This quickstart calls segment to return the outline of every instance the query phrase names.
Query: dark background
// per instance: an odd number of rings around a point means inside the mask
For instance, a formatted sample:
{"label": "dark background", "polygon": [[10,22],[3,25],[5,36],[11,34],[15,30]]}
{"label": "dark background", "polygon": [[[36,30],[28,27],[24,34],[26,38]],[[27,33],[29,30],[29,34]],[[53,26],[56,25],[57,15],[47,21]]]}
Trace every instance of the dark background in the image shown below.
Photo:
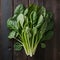
{"label": "dark background", "polygon": [[[0,0],[0,60],[60,60],[60,0]],[[40,5],[44,5],[46,8],[54,13],[54,17],[55,25],[54,29],[55,33],[53,38],[50,40],[46,42],[47,46],[45,49],[41,49],[39,46],[36,53],[31,59],[31,57],[27,57],[25,54],[24,50],[23,50],[20,52],[15,52],[13,49],[13,41],[9,41],[7,37],[8,35],[8,30],[6,24],[7,19],[14,14],[13,13],[13,12],[15,8],[18,4],[21,4],[19,3],[23,3],[27,8],[29,4],[34,3]]]}

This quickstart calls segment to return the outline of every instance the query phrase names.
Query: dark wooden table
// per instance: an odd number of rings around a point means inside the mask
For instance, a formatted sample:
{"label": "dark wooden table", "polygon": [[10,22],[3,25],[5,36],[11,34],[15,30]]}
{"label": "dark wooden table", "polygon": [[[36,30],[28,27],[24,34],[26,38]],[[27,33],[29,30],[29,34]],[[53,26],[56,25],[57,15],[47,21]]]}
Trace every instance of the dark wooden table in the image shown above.
{"label": "dark wooden table", "polygon": [[[60,60],[60,0],[0,0],[0,60]],[[27,57],[25,54],[24,50],[20,52],[15,52],[13,48],[13,42],[10,42],[7,37],[8,35],[8,30],[6,24],[7,19],[14,14],[13,13],[13,12],[15,8],[18,4],[19,4],[22,3],[27,7],[30,5],[28,4],[34,3],[40,5],[44,5],[46,8],[54,13],[55,28],[55,33],[53,38],[50,40],[46,42],[47,46],[45,49],[42,49],[38,47],[38,50],[35,55],[31,58],[32,57]]]}

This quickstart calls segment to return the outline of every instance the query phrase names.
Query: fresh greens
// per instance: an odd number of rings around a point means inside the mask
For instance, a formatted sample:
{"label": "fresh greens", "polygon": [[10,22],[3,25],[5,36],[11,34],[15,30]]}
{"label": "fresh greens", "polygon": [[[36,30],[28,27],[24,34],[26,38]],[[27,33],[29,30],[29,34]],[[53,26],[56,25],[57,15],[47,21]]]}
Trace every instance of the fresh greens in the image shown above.
{"label": "fresh greens", "polygon": [[43,6],[40,6],[32,4],[27,8],[26,8],[21,4],[17,6],[14,12],[14,16],[9,18],[7,21],[7,27],[9,28],[10,32],[8,37],[9,39],[13,39],[17,41],[14,43],[14,49],[18,51],[20,51],[22,48],[23,47],[27,56],[30,55],[31,57],[35,54],[38,44],[40,43],[42,48],[45,48],[46,46],[44,42],[44,41],[48,40],[52,37],[54,32],[53,33],[54,27],[53,14],[45,9]]}

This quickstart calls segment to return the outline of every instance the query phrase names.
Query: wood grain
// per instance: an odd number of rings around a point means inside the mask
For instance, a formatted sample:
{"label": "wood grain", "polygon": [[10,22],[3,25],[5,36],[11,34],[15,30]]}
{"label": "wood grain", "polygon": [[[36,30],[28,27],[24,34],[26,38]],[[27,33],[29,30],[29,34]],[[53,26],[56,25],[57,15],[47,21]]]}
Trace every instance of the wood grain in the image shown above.
{"label": "wood grain", "polygon": [[[54,42],[54,38],[50,39],[49,41],[46,42],[47,45],[47,48],[45,49],[45,60],[53,60],[53,48],[54,46],[53,45],[54,43],[53,42]],[[54,5],[52,7],[52,5],[54,1],[53,0],[47,0],[47,1],[45,1],[45,7],[46,7],[46,9],[52,12],[54,10],[52,9]],[[55,17],[54,17],[55,18]],[[54,19],[55,20],[55,19]]]}
{"label": "wood grain", "polygon": [[1,0],[0,1],[0,60],[2,60],[2,45],[1,34]]}
{"label": "wood grain", "polygon": [[[27,57],[24,50],[20,51],[21,52],[14,51],[14,56],[13,57],[14,59],[12,60],[27,60]],[[28,0],[14,0],[14,10],[16,6],[20,4],[22,4],[26,7],[28,7]]]}
{"label": "wood grain", "polygon": [[3,56],[2,54],[3,59],[1,60],[11,60],[12,58],[11,52],[8,47],[9,47],[8,32],[7,26],[6,22],[8,18],[12,15],[12,3],[11,5],[12,1],[10,0],[0,0],[1,2],[1,32],[2,30],[1,34],[2,44],[2,52]]}
{"label": "wood grain", "polygon": [[[44,54],[45,50],[44,52],[45,49],[41,49],[40,46],[41,45],[39,45],[35,54],[32,58],[30,57],[28,57],[28,60],[44,60]],[[36,4],[41,6],[42,4],[43,6],[43,0],[29,0],[29,4]]]}
{"label": "wood grain", "polygon": [[[1,46],[0,51],[0,60],[56,60],[60,60],[60,0],[0,0],[0,48]],[[15,9],[18,4],[20,4],[20,3],[24,4],[24,6],[28,7],[30,3],[31,4],[34,4],[32,3],[39,5],[43,5],[47,8],[45,9],[52,11],[54,15],[54,19],[55,23],[54,32],[55,30],[54,37],[52,39],[46,42],[47,45],[45,49],[41,49],[39,45],[36,52],[36,53],[32,58],[28,56],[28,58],[26,55],[24,50],[23,50],[20,52],[14,51],[14,49],[13,45],[14,41],[10,42],[9,41],[7,35],[8,37],[8,30],[6,24],[7,19],[11,16],[13,16],[14,9]],[[3,56],[3,59],[2,58]]]}
{"label": "wood grain", "polygon": [[56,30],[57,34],[56,33],[57,36],[57,40],[56,38],[57,47],[56,45],[57,49],[56,47],[57,51],[56,57],[57,59],[58,60],[60,59],[60,31],[59,33],[60,29],[60,0],[57,1],[57,0],[56,1],[57,5],[56,3],[57,7],[56,5],[56,24],[57,22],[56,28],[57,26]]}

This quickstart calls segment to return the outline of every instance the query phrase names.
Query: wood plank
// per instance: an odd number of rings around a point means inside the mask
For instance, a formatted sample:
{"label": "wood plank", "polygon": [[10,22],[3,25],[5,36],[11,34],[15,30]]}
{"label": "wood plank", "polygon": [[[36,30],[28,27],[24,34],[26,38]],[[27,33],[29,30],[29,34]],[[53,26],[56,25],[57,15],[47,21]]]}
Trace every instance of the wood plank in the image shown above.
{"label": "wood plank", "polygon": [[57,0],[56,1],[56,18],[57,22],[56,20],[57,26],[56,24],[57,29],[56,33],[57,31],[57,39],[56,40],[57,44],[56,49],[57,47],[57,55],[56,53],[57,57],[56,55],[56,60],[60,60],[60,31],[59,33],[60,29],[60,0],[57,1]]}
{"label": "wood plank", "polygon": [[14,10],[18,4],[22,3],[22,0],[14,0]]}
{"label": "wood plank", "polygon": [[[27,60],[27,57],[24,50],[20,51],[21,52],[14,51],[14,58],[13,56],[14,60]],[[28,7],[28,0],[14,0],[14,10],[15,8],[15,7],[21,3],[22,4],[27,7]]]}
{"label": "wood plank", "polygon": [[29,0],[29,4],[37,4],[38,6],[38,0]]}
{"label": "wood plank", "polygon": [[[32,58],[30,57],[28,57],[28,60],[44,60],[44,50],[46,49],[41,49],[39,45],[35,54]],[[29,0],[29,4],[32,4],[43,5],[43,0]]]}
{"label": "wood plank", "polygon": [[8,31],[6,23],[7,19],[12,15],[12,5],[11,7],[12,3],[11,5],[12,1],[10,0],[1,0],[1,14],[2,12],[1,19],[1,28],[2,34],[1,32],[2,45],[2,51],[3,57],[2,55],[3,59],[1,60],[12,60],[12,55],[10,55],[10,50],[8,48],[9,44],[8,37]]}
{"label": "wood plank", "polygon": [[30,0],[22,0],[22,4],[24,4],[24,6],[28,7],[29,1]]}
{"label": "wood plank", "polygon": [[[0,52],[3,52],[1,53],[0,54],[1,54],[0,58],[1,56],[4,58],[2,59],[1,57],[0,60],[60,60],[60,47],[59,49],[60,45],[60,31],[59,33],[60,29],[60,0],[56,1],[58,0],[46,0],[48,1],[44,0],[0,0],[0,5],[1,3],[0,8],[0,29],[1,27],[0,32],[0,42],[1,46],[0,44],[1,49],[0,47]],[[36,53],[32,58],[28,56],[28,58],[26,55],[23,49],[21,52],[18,52],[14,51],[13,53],[13,41],[12,43],[8,41],[8,37],[7,39],[8,34],[8,30],[6,24],[7,19],[11,16],[12,16],[15,8],[18,4],[21,4],[19,3],[23,3],[27,8],[29,4],[34,4],[32,3],[39,5],[44,5],[47,9],[48,10],[53,11],[54,15],[55,27],[55,33],[54,37],[50,40],[46,42],[47,46],[46,49],[41,49],[39,45],[38,48],[36,52]],[[2,39],[2,44],[1,42]],[[2,55],[3,54],[3,57]]]}
{"label": "wood plank", "polygon": [[53,12],[54,14],[55,28],[54,26],[55,33],[53,39],[52,39],[49,41],[47,41],[47,47],[45,53],[45,60],[57,60],[57,47],[56,49],[57,45],[57,40],[59,40],[58,35],[59,37],[58,32],[58,27],[59,29],[58,24],[57,16],[58,16],[56,13],[57,10],[56,9],[57,6],[55,5],[57,4],[56,1],[57,0],[47,0],[45,4],[47,5],[45,5],[47,9],[48,10],[49,10]]}
{"label": "wood plank", "polygon": [[[53,39],[50,40],[46,42],[47,46],[45,50],[45,60],[53,60]],[[45,4],[47,5],[45,5],[47,10],[53,11],[52,10],[52,0],[48,0],[48,2],[47,0]]]}
{"label": "wood plank", "polygon": [[44,6],[44,0],[38,0],[38,5],[42,6],[43,4]]}
{"label": "wood plank", "polygon": [[29,4],[34,4],[34,0],[29,0]]}
{"label": "wood plank", "polygon": [[53,42],[53,60],[58,60],[57,57],[57,40],[59,40],[58,37],[58,23],[57,16],[59,15],[56,14],[57,10],[56,11],[57,5],[56,0],[52,0],[52,10],[54,14],[55,27],[54,31],[55,29],[55,32]]}
{"label": "wood plank", "polygon": [[14,51],[14,60],[27,60],[27,57],[24,50],[23,50],[19,52],[18,51]]}
{"label": "wood plank", "polygon": [[[31,4],[35,4],[34,0],[29,0],[29,6]],[[32,57],[28,56],[28,60],[34,60],[34,56]]]}
{"label": "wood plank", "polygon": [[14,9],[15,9],[17,5],[22,4],[24,4],[24,6],[28,7],[28,0],[14,0]]}
{"label": "wood plank", "polygon": [[0,1],[0,60],[2,60],[2,45],[1,34],[1,0]]}

